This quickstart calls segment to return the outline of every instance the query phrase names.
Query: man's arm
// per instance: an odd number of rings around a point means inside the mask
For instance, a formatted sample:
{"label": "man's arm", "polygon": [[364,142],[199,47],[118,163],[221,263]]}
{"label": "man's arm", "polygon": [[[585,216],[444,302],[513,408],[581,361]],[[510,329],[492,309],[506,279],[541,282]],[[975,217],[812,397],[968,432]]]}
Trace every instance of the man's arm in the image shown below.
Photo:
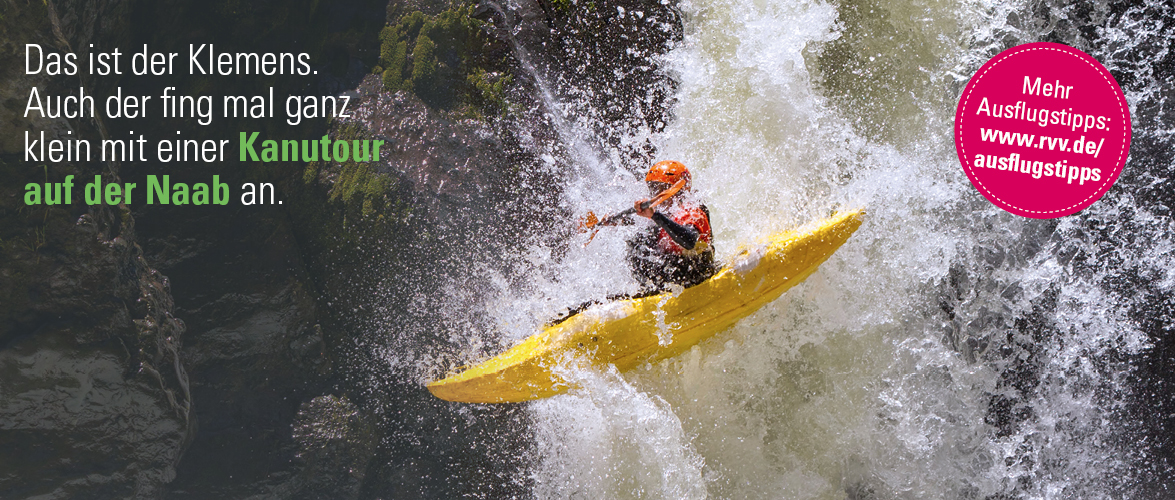
{"label": "man's arm", "polygon": [[693,250],[698,240],[700,234],[697,228],[691,225],[681,225],[672,220],[660,212],[654,212],[651,218],[657,225],[666,231],[666,232],[675,243],[687,250]]}
{"label": "man's arm", "polygon": [[640,216],[652,219],[660,228],[664,229],[674,242],[686,250],[694,250],[700,236],[700,230],[692,225],[685,225],[679,224],[661,213],[648,206],[642,206],[643,199],[635,203],[634,208],[634,213]]}

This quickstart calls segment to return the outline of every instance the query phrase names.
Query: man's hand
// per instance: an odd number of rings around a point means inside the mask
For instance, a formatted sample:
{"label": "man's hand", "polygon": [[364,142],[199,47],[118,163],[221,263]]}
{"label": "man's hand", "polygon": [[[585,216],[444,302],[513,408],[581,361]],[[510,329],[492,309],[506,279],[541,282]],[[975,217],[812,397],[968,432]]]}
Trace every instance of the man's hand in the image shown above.
{"label": "man's hand", "polygon": [[646,207],[641,206],[650,200],[639,200],[635,202],[634,208],[634,212],[638,215],[647,218],[651,219],[654,213],[654,210],[651,205]]}

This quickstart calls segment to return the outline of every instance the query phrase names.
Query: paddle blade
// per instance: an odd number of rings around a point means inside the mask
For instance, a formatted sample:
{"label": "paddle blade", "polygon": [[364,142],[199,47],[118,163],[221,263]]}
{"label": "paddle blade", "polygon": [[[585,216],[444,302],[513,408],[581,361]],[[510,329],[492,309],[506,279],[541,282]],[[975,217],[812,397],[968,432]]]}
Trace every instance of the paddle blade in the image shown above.
{"label": "paddle blade", "polygon": [[591,233],[588,239],[584,244],[584,248],[585,248],[592,242],[599,231],[599,227],[591,230]]}
{"label": "paddle blade", "polygon": [[577,226],[577,231],[581,233],[585,232],[594,227],[599,223],[599,219],[594,213],[589,211],[585,216],[579,219]]}

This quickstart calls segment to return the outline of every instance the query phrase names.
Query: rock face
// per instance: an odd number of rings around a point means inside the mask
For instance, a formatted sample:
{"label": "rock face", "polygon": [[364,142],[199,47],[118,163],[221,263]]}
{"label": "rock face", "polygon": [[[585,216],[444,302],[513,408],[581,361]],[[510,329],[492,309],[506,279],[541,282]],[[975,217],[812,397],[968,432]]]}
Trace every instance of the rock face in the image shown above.
{"label": "rock face", "polygon": [[[0,498],[157,497],[175,476],[175,467],[194,430],[188,379],[178,353],[185,327],[174,315],[168,280],[150,267],[137,243],[134,219],[125,206],[25,204],[25,184],[61,182],[70,174],[78,184],[96,174],[118,180],[118,165],[93,162],[50,164],[24,161],[19,141],[25,130],[51,138],[79,137],[97,142],[105,132],[100,119],[59,120],[23,118],[23,103],[33,85],[46,94],[62,94],[82,84],[78,78],[61,78],[10,71],[1,76],[5,105],[0,111],[4,141],[0,164],[4,184],[0,186],[0,332],[0,451]],[[59,16],[50,3],[4,6],[1,59],[5,68],[23,68],[25,43],[37,43],[47,51],[67,51],[109,34],[100,26],[81,22],[76,15]],[[90,2],[89,10],[111,13],[123,8],[120,2]]]}
{"label": "rock face", "polygon": [[675,1],[617,0],[578,3],[566,0],[521,2],[507,10],[485,12],[484,16],[497,28],[496,36],[512,38],[532,62],[535,72],[543,77],[560,102],[563,111],[586,129],[580,133],[590,136],[597,156],[607,158],[634,172],[644,172],[656,151],[648,141],[632,141],[662,130],[668,122],[677,83],[655,63],[656,58],[666,53],[682,40],[682,20]]}
{"label": "rock face", "polygon": [[[575,107],[599,110],[600,148],[622,148],[635,164],[650,154],[647,145],[619,146],[606,125],[656,127],[665,120],[668,80],[646,64],[633,71],[633,50],[664,51],[681,31],[674,10],[657,2],[600,3],[589,12],[567,3],[538,3],[513,10],[421,0],[411,5],[374,0],[164,4],[82,0],[0,5],[0,58],[4,68],[22,68],[26,42],[85,57],[85,48],[151,44],[153,49],[185,53],[188,43],[214,43],[240,51],[309,51],[320,76],[308,79],[69,77],[0,73],[0,285],[0,498],[360,498],[485,496],[499,498],[528,496],[528,421],[523,407],[472,407],[437,401],[420,385],[480,334],[485,353],[500,349],[478,304],[518,259],[518,246],[564,226],[556,206],[561,172],[539,158],[558,138],[537,87],[547,81]],[[25,162],[22,132],[100,140],[129,130],[177,128],[184,137],[223,139],[240,129],[287,138],[377,138],[387,143],[381,161],[371,163],[253,164],[145,164]],[[29,88],[57,94],[84,84],[90,94],[107,96],[116,85],[145,96],[173,84],[181,94],[248,95],[271,83],[280,91],[333,94],[353,88],[353,118],[286,126],[282,120],[223,121],[212,127],[161,121],[23,119]],[[186,183],[213,172],[229,183],[274,182],[283,206],[190,207],[65,204],[25,206],[25,184],[59,182],[74,174],[75,194],[95,175],[135,182],[147,174],[167,174]],[[381,63],[379,32],[387,22],[397,25],[416,11],[445,25],[420,49],[420,34],[402,34],[405,51],[398,88],[387,88]],[[459,86],[453,93],[423,93],[425,83],[443,81]],[[441,38],[461,32],[463,46]],[[587,95],[595,84],[610,91]]]}
{"label": "rock face", "polygon": [[[482,277],[474,271],[501,265],[498,255],[511,238],[525,234],[534,219],[520,216],[526,204],[516,203],[521,169],[512,167],[512,161],[530,161],[490,124],[431,108],[410,92],[385,90],[380,77],[368,76],[355,93],[353,118],[334,122],[329,135],[342,139],[376,138],[386,142],[379,162],[316,162],[305,166],[303,200],[293,211],[294,232],[306,254],[313,281],[321,297],[324,345],[343,394],[334,393],[304,402],[298,412],[298,429],[330,428],[336,439],[324,446],[320,433],[297,431],[301,458],[313,475],[303,492],[350,491],[359,497],[454,497],[478,490],[500,497],[521,494],[524,479],[502,483],[493,477],[517,475],[518,462],[463,453],[481,443],[491,443],[490,456],[510,456],[509,448],[524,440],[520,413],[493,409],[472,410],[481,418],[467,419],[468,411],[434,399],[421,385],[417,363],[451,345],[447,337],[465,326],[471,334],[480,327],[470,307],[447,307],[437,290],[464,278],[470,297],[477,297]],[[324,484],[322,470],[364,456],[369,457],[347,477],[338,476]],[[340,411],[352,416],[327,422],[319,420]],[[371,447],[346,437],[371,435]]]}
{"label": "rock face", "polygon": [[[368,413],[380,440],[360,490],[362,498],[486,496],[492,498],[527,497],[531,440],[526,413],[519,407],[474,407],[437,401],[419,385],[420,379],[435,376],[450,363],[460,363],[472,348],[488,354],[504,349],[483,312],[495,289],[490,276],[508,276],[521,251],[544,236],[565,230],[567,217],[557,207],[563,177],[575,174],[569,158],[558,158],[553,166],[539,157],[563,149],[554,115],[583,109],[599,132],[593,145],[603,157],[621,157],[621,167],[640,169],[654,152],[645,144],[619,145],[622,130],[663,127],[672,83],[641,56],[666,51],[680,35],[680,21],[672,7],[634,2],[623,5],[643,15],[620,17],[621,5],[600,4],[593,13],[529,3],[515,11],[488,5],[465,12],[487,22],[479,27],[496,38],[490,45],[512,49],[498,62],[467,72],[494,75],[510,105],[496,109],[492,99],[468,89],[447,107],[434,106],[405,90],[420,83],[386,76],[367,77],[356,92],[358,106],[353,118],[334,122],[330,136],[355,139],[376,138],[387,141],[386,156],[374,164],[310,164],[303,180],[329,202],[316,205],[316,214],[295,215],[298,235],[310,255],[331,255],[330,262],[308,257],[311,269],[332,269],[316,282],[329,301],[324,319],[328,347],[347,362],[335,368],[347,382],[349,400]],[[385,38],[404,47],[383,52],[412,54],[412,8],[393,5],[390,25],[401,27]],[[553,90],[567,107],[555,109],[540,97],[540,87]],[[445,20],[445,11],[420,9],[426,13],[419,31],[426,34],[429,20]],[[476,54],[451,60],[485,62]],[[642,68],[628,68],[636,58],[643,62]],[[455,44],[440,40],[437,47]]]}
{"label": "rock face", "polygon": [[238,208],[226,217],[221,214],[186,218],[180,228],[155,227],[175,220],[148,218],[141,231],[151,234],[144,242],[150,257],[175,282],[185,286],[175,286],[176,313],[187,320],[188,331],[182,351],[184,365],[189,374],[199,428],[177,469],[177,477],[169,487],[171,498],[230,498],[256,494],[275,495],[299,491],[296,460],[298,449],[290,428],[301,402],[319,394],[330,373],[330,362],[324,353],[321,328],[316,325],[317,310],[301,258],[285,218],[277,211],[251,211]]}

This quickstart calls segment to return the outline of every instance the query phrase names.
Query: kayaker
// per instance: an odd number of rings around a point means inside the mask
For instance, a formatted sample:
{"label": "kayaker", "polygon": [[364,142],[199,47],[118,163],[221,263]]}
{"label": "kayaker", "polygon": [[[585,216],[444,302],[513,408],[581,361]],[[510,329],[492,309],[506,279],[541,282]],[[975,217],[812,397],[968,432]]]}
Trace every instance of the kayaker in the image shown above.
{"label": "kayaker", "polygon": [[[673,285],[688,287],[699,284],[715,274],[717,267],[715,263],[709,212],[705,205],[699,202],[692,193],[690,172],[682,163],[675,161],[661,161],[652,166],[644,177],[653,198],[637,200],[633,208],[600,219],[590,212],[578,222],[580,232],[591,232],[588,242],[592,240],[601,226],[633,225],[639,222],[631,216],[636,215],[649,220],[648,226],[628,242],[627,259],[634,276],[642,287],[637,293],[608,296],[608,301],[652,295],[668,289]],[[571,308],[547,325],[557,324],[598,302],[592,300]]]}
{"label": "kayaker", "polygon": [[580,231],[591,231],[589,243],[601,226],[631,225],[637,223],[633,218],[634,214],[649,220],[651,224],[628,243],[627,259],[634,276],[642,286],[641,295],[662,291],[673,285],[689,287],[700,283],[714,274],[716,269],[708,209],[693,196],[690,171],[678,161],[661,161],[652,166],[644,177],[653,198],[637,200],[633,208],[601,219],[590,213],[579,222]]}
{"label": "kayaker", "polygon": [[688,287],[700,283],[715,273],[714,252],[712,244],[712,234],[708,209],[692,193],[690,172],[682,163],[675,161],[661,161],[652,166],[644,178],[656,202],[651,207],[648,200],[639,200],[634,203],[634,213],[653,222],[629,242],[627,258],[634,276],[646,290],[663,290],[672,284]]}

